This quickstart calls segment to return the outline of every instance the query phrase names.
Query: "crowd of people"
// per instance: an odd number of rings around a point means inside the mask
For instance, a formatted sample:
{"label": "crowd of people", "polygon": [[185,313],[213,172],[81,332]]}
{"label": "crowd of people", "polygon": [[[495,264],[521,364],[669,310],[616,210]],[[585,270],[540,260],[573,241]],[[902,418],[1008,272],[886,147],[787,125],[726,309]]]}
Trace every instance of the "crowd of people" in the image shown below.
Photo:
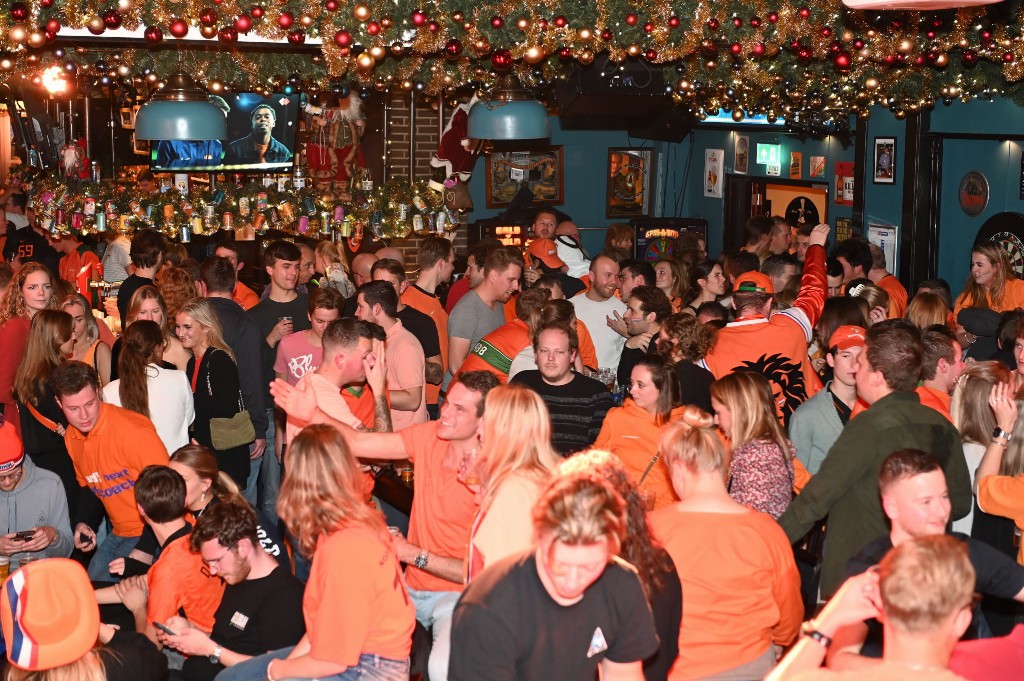
{"label": "crowd of people", "polygon": [[[709,259],[703,235],[684,232],[656,263],[636,258],[629,226],[609,227],[602,252],[589,258],[576,226],[541,206],[526,250],[487,240],[471,245],[458,278],[454,243],[440,236],[418,240],[414,258],[390,246],[346,257],[336,244],[271,240],[262,250],[254,289],[239,280],[247,265],[234,241],[217,243],[202,263],[152,229],[110,240],[101,258],[73,235],[48,238],[56,263],[16,252],[0,270],[0,573],[7,574],[0,611],[10,679],[173,679],[234,681],[296,679],[563,680],[804,679],[1012,679],[1024,660],[1024,548],[1024,394],[1015,389],[1024,370],[1024,310],[1007,253],[992,243],[974,247],[969,281],[955,300],[944,280],[922,281],[913,297],[887,269],[883,251],[857,236],[830,246],[828,225],[793,227],[780,218],[750,218],[743,248]],[[100,261],[118,273],[116,300],[104,306],[80,272]],[[392,493],[404,480],[408,508]]]}

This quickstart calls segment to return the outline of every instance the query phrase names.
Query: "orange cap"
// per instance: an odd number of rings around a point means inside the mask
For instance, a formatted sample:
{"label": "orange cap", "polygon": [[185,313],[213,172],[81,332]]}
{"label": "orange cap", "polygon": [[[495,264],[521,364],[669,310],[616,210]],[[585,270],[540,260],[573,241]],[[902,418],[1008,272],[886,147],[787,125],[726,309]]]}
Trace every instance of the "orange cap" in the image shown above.
{"label": "orange cap", "polygon": [[845,350],[854,347],[864,346],[866,339],[866,330],[862,327],[854,325],[839,326],[829,339],[829,348],[835,348],[839,351]]}
{"label": "orange cap", "polygon": [[548,268],[559,269],[565,266],[565,262],[558,256],[556,243],[549,239],[540,238],[532,240],[526,252],[540,259]]}
{"label": "orange cap", "polygon": [[757,271],[748,271],[737,278],[734,292],[753,292],[766,293],[771,295],[775,294],[774,286],[770,278],[766,275]]}

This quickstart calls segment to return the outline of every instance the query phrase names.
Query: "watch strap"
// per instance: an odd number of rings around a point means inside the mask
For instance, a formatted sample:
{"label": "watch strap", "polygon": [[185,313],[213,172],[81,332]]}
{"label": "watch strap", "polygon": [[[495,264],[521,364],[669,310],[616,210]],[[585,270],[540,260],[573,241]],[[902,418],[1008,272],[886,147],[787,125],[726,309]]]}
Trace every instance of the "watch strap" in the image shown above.
{"label": "watch strap", "polygon": [[801,626],[801,634],[806,637],[810,638],[826,649],[830,647],[832,639],[815,628],[813,621],[806,621]]}

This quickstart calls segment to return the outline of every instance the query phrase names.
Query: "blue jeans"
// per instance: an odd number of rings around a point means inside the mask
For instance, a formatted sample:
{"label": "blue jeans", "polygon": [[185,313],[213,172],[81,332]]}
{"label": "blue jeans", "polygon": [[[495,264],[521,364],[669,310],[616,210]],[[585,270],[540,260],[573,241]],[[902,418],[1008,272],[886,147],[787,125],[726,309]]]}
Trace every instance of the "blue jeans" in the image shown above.
{"label": "blue jeans", "polygon": [[109,563],[116,558],[126,557],[136,545],[139,537],[123,537],[111,533],[98,546],[89,564],[88,574],[91,581],[106,582],[118,582],[122,577],[115,575],[111,575],[109,571]]}
{"label": "blue jeans", "polygon": [[[401,660],[390,659],[370,654],[362,654],[356,667],[350,667],[340,674],[324,677],[319,677],[320,681],[409,681],[410,663],[408,658]],[[268,667],[272,660],[285,658],[294,648],[290,647],[275,651],[256,657],[224,670],[217,675],[216,681],[265,681]],[[278,675],[275,667],[275,679],[281,681],[285,678]],[[289,681],[304,681],[289,677]]]}
{"label": "blue jeans", "polygon": [[428,676],[431,681],[447,681],[451,642],[451,631],[453,612],[461,592],[425,591],[408,589],[416,609],[416,619],[432,633],[432,647],[428,663]]}
{"label": "blue jeans", "polygon": [[257,508],[258,498],[258,479],[263,457],[262,455],[259,459],[250,459],[249,474],[246,487],[242,492],[244,496],[253,508]]}
{"label": "blue jeans", "polygon": [[282,467],[274,453],[275,441],[274,409],[272,408],[267,410],[269,426],[266,433],[267,447],[261,461],[260,470],[261,474],[260,505],[261,509],[276,523],[278,516],[276,510],[276,503],[280,487]]}

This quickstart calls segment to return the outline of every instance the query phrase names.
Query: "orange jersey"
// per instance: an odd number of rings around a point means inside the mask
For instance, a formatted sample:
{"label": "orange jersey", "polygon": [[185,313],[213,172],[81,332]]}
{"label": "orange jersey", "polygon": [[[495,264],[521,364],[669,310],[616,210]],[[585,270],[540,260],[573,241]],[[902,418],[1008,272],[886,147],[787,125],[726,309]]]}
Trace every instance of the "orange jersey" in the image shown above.
{"label": "orange jersey", "polygon": [[765,376],[771,383],[779,417],[785,423],[800,404],[820,391],[823,386],[808,357],[808,345],[813,329],[821,314],[827,294],[825,274],[825,250],[819,246],[811,246],[808,250],[799,294],[792,308],[774,314],[769,318],[757,316],[743,318],[718,331],[716,344],[700,364],[711,371],[717,379],[736,370],[755,371]]}
{"label": "orange jersey", "polygon": [[473,346],[459,370],[459,374],[470,371],[487,370],[493,372],[503,384],[508,382],[508,373],[512,362],[518,353],[531,344],[528,328],[523,321],[515,319],[489,333]]}
{"label": "orange jersey", "polygon": [[[448,366],[449,339],[448,334],[448,315],[437,296],[426,292],[415,285],[409,285],[401,297],[401,302],[431,317],[436,326],[441,353],[443,371],[447,372]],[[440,386],[428,383],[425,387],[426,393],[426,401],[428,405],[438,404],[440,390]]]}
{"label": "orange jersey", "polygon": [[579,348],[579,356],[584,367],[587,367],[595,370],[599,368],[598,360],[595,346],[591,335],[585,324],[580,320],[576,319],[576,326]]}
{"label": "orange jersey", "polygon": [[893,319],[898,318],[902,318],[905,314],[908,302],[908,293],[901,283],[895,276],[890,274],[879,280],[876,285],[883,289],[888,293],[890,301],[888,318]]}
{"label": "orange jersey", "polygon": [[98,255],[82,246],[61,258],[59,264],[59,278],[73,285],[77,292],[92,300],[94,292],[88,288],[88,282],[93,279],[100,279],[100,261]]}
{"label": "orange jersey", "polygon": [[954,308],[954,317],[958,316],[961,309],[968,307],[986,307],[1000,313],[1019,308],[1024,308],[1024,280],[1014,279],[1005,281],[1001,298],[997,301],[991,301],[987,294],[985,300],[979,302],[967,299],[967,292],[962,293],[957,299]]}
{"label": "orange jersey", "polygon": [[212,630],[214,623],[214,616],[222,598],[225,584],[219,577],[211,576],[200,555],[191,550],[190,536],[187,534],[168,543],[147,574],[149,597],[147,604],[147,619],[151,622],[166,622],[169,618],[179,614],[179,609],[183,610],[187,619],[197,627],[208,632]]}
{"label": "orange jersey", "polygon": [[240,305],[244,310],[248,310],[254,307],[260,302],[260,298],[254,291],[238,280],[232,294],[232,299]]}
{"label": "orange jersey", "polygon": [[148,465],[167,465],[169,459],[166,449],[150,419],[137,413],[109,404],[101,404],[99,416],[91,431],[86,436],[73,426],[66,428],[65,441],[79,485],[89,487],[103,504],[113,526],[113,533],[122,537],[136,537],[142,534],[143,522],[139,515],[134,495],[134,486],[140,472]]}

